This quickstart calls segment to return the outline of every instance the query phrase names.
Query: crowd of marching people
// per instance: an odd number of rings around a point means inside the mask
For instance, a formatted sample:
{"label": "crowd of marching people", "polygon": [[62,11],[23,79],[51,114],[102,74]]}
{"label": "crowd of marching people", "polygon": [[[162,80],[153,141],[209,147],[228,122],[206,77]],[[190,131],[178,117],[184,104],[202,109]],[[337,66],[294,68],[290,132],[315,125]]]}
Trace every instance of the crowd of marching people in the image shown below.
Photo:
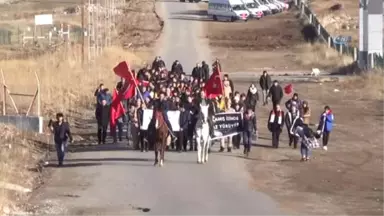
{"label": "crowd of marching people", "polygon": [[[211,66],[204,62],[195,65],[190,77],[186,75],[181,63],[176,60],[169,71],[161,57],[156,57],[152,64],[137,71],[128,68],[130,79],[114,71],[123,78],[117,84],[112,93],[101,83],[95,92],[97,104],[95,113],[98,125],[98,144],[105,144],[106,140],[108,127],[110,127],[111,134],[115,143],[129,137],[133,144],[134,149],[144,151],[154,148],[148,138],[151,134],[141,128],[144,110],[160,105],[164,111],[175,110],[180,110],[179,123],[180,129],[177,133],[172,130],[172,126],[166,116],[164,115],[169,131],[171,143],[170,148],[180,151],[196,151],[196,145],[194,139],[194,131],[198,113],[197,101],[202,97],[207,97],[212,105],[214,114],[224,112],[243,112],[242,133],[220,139],[220,151],[230,152],[234,149],[240,149],[242,143],[244,147],[244,154],[248,154],[251,148],[252,137],[257,135],[258,127],[257,123],[256,108],[259,102],[267,107],[268,101],[272,101],[272,108],[268,120],[268,129],[272,135],[272,146],[278,149],[280,137],[284,127],[288,130],[289,145],[296,149],[300,145],[302,160],[307,161],[311,155],[311,149],[318,147],[316,140],[322,137],[323,149],[326,150],[334,118],[330,107],[326,106],[320,120],[317,130],[313,131],[309,128],[311,111],[308,101],[302,101],[297,93],[294,93],[292,98],[282,104],[284,93],[290,93],[292,86],[281,87],[278,81],[272,81],[270,76],[265,70],[259,80],[261,96],[255,84],[251,84],[246,94],[235,90],[234,84],[228,75],[218,76],[212,71],[221,71],[221,66],[218,59]],[[219,93],[212,93],[214,88],[219,88]],[[127,128],[127,134],[123,133],[123,128]],[[121,100],[115,99],[122,95]],[[283,111],[284,107],[287,111]]]}

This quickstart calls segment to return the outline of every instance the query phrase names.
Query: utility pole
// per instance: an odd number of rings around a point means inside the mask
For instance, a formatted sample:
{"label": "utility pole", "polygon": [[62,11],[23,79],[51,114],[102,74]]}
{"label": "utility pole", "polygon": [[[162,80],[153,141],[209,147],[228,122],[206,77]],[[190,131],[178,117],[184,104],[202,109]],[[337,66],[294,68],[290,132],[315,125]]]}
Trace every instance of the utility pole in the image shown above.
{"label": "utility pole", "polygon": [[84,29],[85,21],[85,16],[84,12],[85,4],[85,0],[82,0],[81,9],[81,23],[82,35],[82,39],[81,56],[81,62],[84,67],[85,56],[84,58],[85,52],[85,27]]}

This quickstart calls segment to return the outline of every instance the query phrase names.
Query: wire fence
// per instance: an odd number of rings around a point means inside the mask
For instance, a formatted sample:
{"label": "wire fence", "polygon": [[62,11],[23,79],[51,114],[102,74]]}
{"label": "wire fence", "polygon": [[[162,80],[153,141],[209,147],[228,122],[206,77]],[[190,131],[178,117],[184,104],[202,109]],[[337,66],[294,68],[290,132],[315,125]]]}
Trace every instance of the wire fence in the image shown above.
{"label": "wire fence", "polygon": [[0,46],[13,47],[29,47],[36,46],[43,47],[54,46],[57,44],[61,44],[64,42],[77,43],[81,41],[82,36],[82,32],[81,27],[76,26],[72,25],[68,25],[64,23],[57,22],[52,25],[42,26],[36,26],[36,28],[30,19],[31,22],[27,23],[23,23],[14,25],[4,25],[0,26]]}
{"label": "wire fence", "polygon": [[[328,44],[328,47],[332,48],[336,50],[341,54],[351,56],[355,61],[359,61],[359,49],[356,47],[348,45],[344,43],[336,43],[335,40],[336,38],[334,37],[323,27],[318,19],[311,10],[306,3],[301,0],[295,0],[294,2],[296,7],[300,10],[301,15],[306,17],[309,23],[313,25],[317,30],[317,32],[323,42]],[[374,54],[368,54],[368,65],[370,65],[370,68],[377,68],[384,69],[384,59],[382,55]]]}

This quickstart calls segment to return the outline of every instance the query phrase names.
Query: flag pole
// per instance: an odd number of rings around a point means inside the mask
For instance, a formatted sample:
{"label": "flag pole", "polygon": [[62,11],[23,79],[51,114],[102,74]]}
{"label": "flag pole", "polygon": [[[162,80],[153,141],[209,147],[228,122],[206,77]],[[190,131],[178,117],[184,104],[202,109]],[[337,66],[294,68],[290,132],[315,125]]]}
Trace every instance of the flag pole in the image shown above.
{"label": "flag pole", "polygon": [[138,88],[137,82],[136,81],[136,77],[134,77],[130,69],[129,68],[129,72],[131,76],[133,79],[135,86],[136,91],[139,95],[142,101],[145,105],[147,105],[139,89]]}

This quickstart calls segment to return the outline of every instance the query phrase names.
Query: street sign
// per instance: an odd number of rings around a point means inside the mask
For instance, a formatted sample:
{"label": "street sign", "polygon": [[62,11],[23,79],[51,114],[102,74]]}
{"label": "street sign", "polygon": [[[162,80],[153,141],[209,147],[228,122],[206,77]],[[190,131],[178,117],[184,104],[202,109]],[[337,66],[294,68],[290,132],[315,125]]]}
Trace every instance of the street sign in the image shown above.
{"label": "street sign", "polygon": [[351,36],[338,36],[333,38],[333,43],[337,45],[347,45],[350,41],[351,43],[351,38],[352,40]]}
{"label": "street sign", "polygon": [[52,25],[53,23],[53,15],[51,14],[43,14],[41,15],[35,15],[35,25]]}

